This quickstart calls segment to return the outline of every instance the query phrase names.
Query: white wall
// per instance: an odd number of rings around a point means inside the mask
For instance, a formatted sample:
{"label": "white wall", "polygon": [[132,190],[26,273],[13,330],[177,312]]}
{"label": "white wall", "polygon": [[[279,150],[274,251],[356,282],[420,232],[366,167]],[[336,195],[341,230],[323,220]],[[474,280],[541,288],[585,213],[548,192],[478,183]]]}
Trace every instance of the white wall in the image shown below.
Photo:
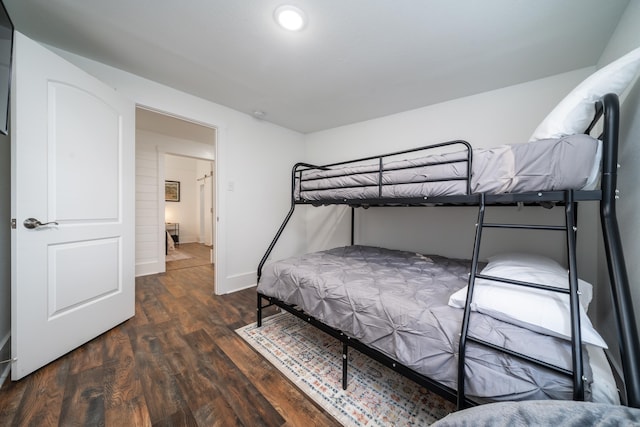
{"label": "white wall", "polygon": [[[218,134],[216,160],[218,221],[216,227],[216,293],[226,293],[255,284],[257,265],[288,209],[291,165],[304,156],[303,134],[257,120],[248,115],[123,71],[58,49],[52,48],[57,53],[113,87],[139,105],[218,128]],[[296,217],[272,256],[277,259],[302,251],[305,245],[305,229],[303,225],[303,217]]]}
{"label": "white wall", "polygon": [[[378,119],[311,134],[307,138],[307,161],[319,164],[384,153],[455,139],[465,139],[477,147],[487,147],[510,143],[526,142],[537,125],[561,98],[595,69],[591,67],[563,74]],[[470,258],[472,253],[473,232],[477,214],[477,208],[441,208],[405,208],[357,210],[356,242],[455,257]],[[537,233],[524,236],[516,231],[493,232],[492,237],[485,233],[482,258],[507,249],[528,250],[549,255],[561,261],[565,259],[565,239],[561,234]],[[348,217],[341,208],[323,208],[308,211],[308,226],[309,248],[314,250],[348,243]],[[526,208],[521,212],[511,208],[499,208],[497,216],[512,221],[529,220],[535,223],[564,221],[563,209]],[[588,223],[589,215],[580,213],[580,221],[585,231],[580,234],[581,252],[581,276],[590,279],[596,275],[593,265],[596,255],[596,248],[586,243],[596,238]],[[343,220],[339,225],[335,224],[336,217]]]}
{"label": "white wall", "polygon": [[[617,209],[622,241],[634,305],[637,326],[640,331],[640,262],[640,192],[637,187],[640,180],[640,83],[638,79],[630,90],[621,107],[620,142],[619,154],[618,185],[620,192],[620,198],[617,203]],[[640,47],[640,32],[637,27],[640,22],[640,0],[631,0],[616,30],[598,63],[599,68],[604,66],[635,48]],[[599,258],[599,278],[595,296],[597,321],[607,342],[615,342],[615,329],[613,325],[613,313],[608,303],[597,303],[608,300],[608,276],[603,246],[601,242]],[[614,351],[616,346],[610,346]]]}
{"label": "white wall", "polygon": [[[10,138],[0,134],[0,225],[0,269],[0,360],[5,360],[10,358],[10,342],[9,340],[11,327],[11,230],[9,226],[10,222],[11,192],[11,169]],[[7,373],[10,366],[9,364],[0,365],[0,387]]]}
{"label": "white wall", "polygon": [[165,222],[179,223],[179,242],[184,243],[199,242],[198,203],[199,195],[196,190],[197,180],[196,159],[169,155],[165,155],[165,180],[180,182],[180,202],[165,202]]}
{"label": "white wall", "polygon": [[160,254],[164,254],[164,247],[161,240],[164,236],[160,233],[164,218],[159,214],[164,207],[158,194],[163,190],[160,186],[158,169],[160,161],[156,146],[154,144],[154,135],[144,131],[136,130],[136,235],[135,239],[136,245],[136,258],[135,262],[136,276],[165,272],[164,259]]}

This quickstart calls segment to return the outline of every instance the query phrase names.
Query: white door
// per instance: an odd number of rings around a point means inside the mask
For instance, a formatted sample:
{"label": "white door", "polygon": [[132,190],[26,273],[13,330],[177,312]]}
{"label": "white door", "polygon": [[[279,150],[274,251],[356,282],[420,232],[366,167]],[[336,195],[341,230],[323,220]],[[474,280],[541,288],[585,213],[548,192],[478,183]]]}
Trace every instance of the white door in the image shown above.
{"label": "white door", "polygon": [[135,120],[133,103],[124,99],[112,89],[18,32],[15,39],[13,107],[12,114],[12,216],[16,221],[16,228],[12,232],[12,359],[12,379],[17,380],[81,345],[134,315],[134,232],[135,202],[134,198]]}

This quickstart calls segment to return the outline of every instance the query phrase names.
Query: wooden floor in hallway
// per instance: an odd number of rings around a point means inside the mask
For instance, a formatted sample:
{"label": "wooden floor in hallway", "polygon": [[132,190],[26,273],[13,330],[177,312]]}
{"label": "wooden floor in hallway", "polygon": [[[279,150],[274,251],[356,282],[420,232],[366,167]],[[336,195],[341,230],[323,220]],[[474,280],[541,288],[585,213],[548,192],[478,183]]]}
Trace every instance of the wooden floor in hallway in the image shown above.
{"label": "wooden floor in hallway", "polygon": [[175,249],[168,252],[173,255],[178,252],[183,257],[189,257],[185,258],[166,262],[166,271],[169,271],[206,265],[211,263],[211,251],[213,247],[197,243],[184,243],[175,245]]}
{"label": "wooden floor in hallway", "polygon": [[[234,332],[237,328],[255,321],[256,288],[220,296],[213,295],[213,266],[209,261],[209,248],[193,246],[189,252],[192,258],[168,263],[166,273],[136,278],[136,316],[18,382],[7,381],[0,390],[0,426],[7,426],[328,426],[339,426],[337,422],[318,407],[267,361],[253,350]],[[180,249],[186,251],[190,248],[185,243]]]}

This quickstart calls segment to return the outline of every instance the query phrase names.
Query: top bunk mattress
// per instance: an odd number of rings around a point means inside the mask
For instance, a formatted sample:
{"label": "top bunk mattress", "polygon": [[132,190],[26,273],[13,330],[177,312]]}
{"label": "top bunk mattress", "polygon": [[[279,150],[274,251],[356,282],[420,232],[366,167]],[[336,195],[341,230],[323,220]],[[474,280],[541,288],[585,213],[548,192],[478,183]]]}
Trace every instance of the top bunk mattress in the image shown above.
{"label": "top bunk mattress", "polygon": [[[474,149],[472,153],[470,192],[493,194],[554,191],[563,190],[594,190],[598,182],[601,153],[601,143],[596,139],[586,134],[577,134],[561,138],[543,140],[522,144],[504,145],[492,148]],[[467,150],[451,153],[437,154],[410,159],[396,160],[371,164],[302,170],[296,177],[294,195],[295,201],[318,202],[346,199],[364,199],[387,198],[393,199],[461,195],[467,195],[468,155]]]}

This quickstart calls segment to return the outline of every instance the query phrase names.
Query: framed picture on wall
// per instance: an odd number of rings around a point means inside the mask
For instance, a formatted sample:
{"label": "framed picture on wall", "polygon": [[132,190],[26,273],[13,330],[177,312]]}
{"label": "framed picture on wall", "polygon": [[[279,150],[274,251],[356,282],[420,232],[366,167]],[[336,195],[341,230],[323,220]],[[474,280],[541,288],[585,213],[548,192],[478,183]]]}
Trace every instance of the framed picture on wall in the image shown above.
{"label": "framed picture on wall", "polygon": [[165,181],[165,201],[174,202],[180,202],[180,181]]}

